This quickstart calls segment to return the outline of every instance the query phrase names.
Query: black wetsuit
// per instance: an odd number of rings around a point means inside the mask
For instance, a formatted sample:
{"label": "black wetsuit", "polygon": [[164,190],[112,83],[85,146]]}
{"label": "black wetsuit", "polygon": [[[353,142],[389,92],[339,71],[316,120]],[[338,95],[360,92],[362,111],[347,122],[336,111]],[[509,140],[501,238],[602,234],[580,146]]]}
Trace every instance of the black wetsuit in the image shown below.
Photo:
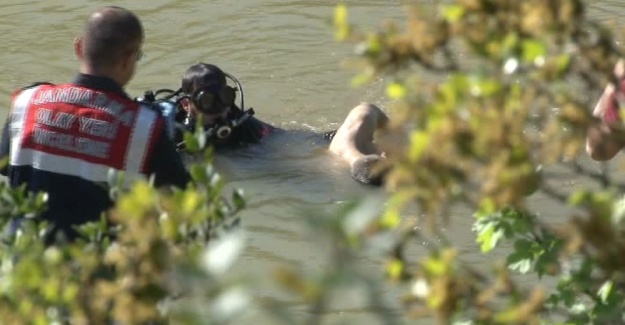
{"label": "black wetsuit", "polygon": [[[257,143],[263,138],[269,135],[276,130],[276,127],[270,125],[252,116],[243,121],[240,125],[233,128],[230,135],[224,139],[220,139],[216,137],[212,137],[209,141],[216,150],[225,150],[232,149],[251,144]],[[176,143],[182,142],[183,138],[183,134],[185,130],[190,132],[194,132],[195,121],[191,120],[182,127],[177,128],[174,138]],[[234,107],[228,114],[227,118],[231,120],[235,120],[241,117],[245,113],[237,107]],[[212,126],[207,126],[204,128],[209,128]]]}

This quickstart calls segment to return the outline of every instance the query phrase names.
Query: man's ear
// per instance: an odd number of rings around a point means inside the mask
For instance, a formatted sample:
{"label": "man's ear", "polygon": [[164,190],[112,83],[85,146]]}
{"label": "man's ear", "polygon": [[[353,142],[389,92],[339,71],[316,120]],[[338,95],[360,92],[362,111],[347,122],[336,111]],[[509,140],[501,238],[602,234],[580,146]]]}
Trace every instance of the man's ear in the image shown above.
{"label": "man's ear", "polygon": [[124,56],[122,61],[121,62],[123,66],[124,69],[126,69],[134,65],[136,66],[136,60],[137,62],[136,55],[134,52],[130,52]]}
{"label": "man's ear", "polygon": [[82,37],[78,37],[74,39],[74,52],[77,57],[82,61],[84,58],[84,44],[83,39]]}
{"label": "man's ear", "polygon": [[191,104],[189,98],[185,98],[187,97],[180,99],[180,103],[183,109],[188,113],[191,111]]}

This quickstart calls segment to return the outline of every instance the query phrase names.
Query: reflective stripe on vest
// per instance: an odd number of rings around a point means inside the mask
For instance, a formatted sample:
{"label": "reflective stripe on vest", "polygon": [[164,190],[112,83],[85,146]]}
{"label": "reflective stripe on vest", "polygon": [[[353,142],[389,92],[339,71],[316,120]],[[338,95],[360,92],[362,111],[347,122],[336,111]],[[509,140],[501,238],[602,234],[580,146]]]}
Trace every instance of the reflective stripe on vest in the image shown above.
{"label": "reflective stripe on vest", "polygon": [[110,171],[124,171],[127,181],[145,178],[147,157],[156,140],[158,120],[157,112],[120,96],[73,85],[50,86],[46,85],[25,90],[15,97],[10,116],[11,147],[10,166],[31,166],[36,169],[68,175],[77,176],[87,180],[98,182],[106,182]]}

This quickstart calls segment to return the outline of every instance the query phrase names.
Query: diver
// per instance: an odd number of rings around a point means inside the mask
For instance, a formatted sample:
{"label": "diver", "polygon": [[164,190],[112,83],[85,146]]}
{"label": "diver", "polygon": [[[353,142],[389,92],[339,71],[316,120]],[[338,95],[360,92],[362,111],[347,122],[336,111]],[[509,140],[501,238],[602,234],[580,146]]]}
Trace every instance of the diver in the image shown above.
{"label": "diver", "polygon": [[[184,132],[194,132],[198,126],[202,126],[208,142],[217,150],[236,148],[243,145],[257,143],[276,128],[255,118],[253,108],[244,110],[244,95],[242,85],[234,76],[226,73],[215,65],[199,63],[188,68],[182,78],[181,86],[178,90],[162,89],[155,92],[147,91],[139,101],[149,101],[157,104],[168,122],[168,132],[181,152],[185,149]],[[235,87],[228,85],[227,78],[235,83]],[[236,105],[237,92],[239,92],[240,105]]]}
{"label": "diver", "polygon": [[[215,150],[233,149],[242,146],[257,143],[279,129],[256,118],[253,108],[245,109],[243,88],[238,80],[215,65],[204,63],[200,63],[190,66],[182,77],[180,90],[161,89],[155,92],[147,91],[139,101],[149,101],[157,104],[168,122],[168,132],[178,145],[179,150],[185,151],[184,132],[194,132],[198,126],[202,127],[208,143],[212,144]],[[385,172],[379,172],[373,167],[385,157],[374,141],[374,133],[388,125],[388,117],[381,109],[371,103],[361,103],[349,112],[344,122],[337,130],[325,133],[324,137],[329,143],[328,150],[349,164],[353,178],[364,184],[381,185]],[[228,79],[234,83],[234,88],[227,83]],[[238,95],[239,105],[235,104]]]}

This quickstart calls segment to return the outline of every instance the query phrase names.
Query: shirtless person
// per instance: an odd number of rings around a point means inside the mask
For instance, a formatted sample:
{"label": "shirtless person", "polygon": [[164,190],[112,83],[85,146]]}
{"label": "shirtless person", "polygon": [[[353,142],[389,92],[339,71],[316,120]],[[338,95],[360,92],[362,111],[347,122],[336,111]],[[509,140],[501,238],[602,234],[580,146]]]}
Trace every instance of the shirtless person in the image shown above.
{"label": "shirtless person", "polygon": [[385,128],[388,124],[389,120],[385,113],[375,105],[368,103],[362,103],[350,111],[344,122],[336,132],[329,146],[329,151],[341,158],[350,165],[352,177],[362,183],[374,185],[381,185],[384,174],[375,174],[375,166],[380,160],[384,158],[384,153],[378,148],[374,142],[374,135],[376,130]]}

